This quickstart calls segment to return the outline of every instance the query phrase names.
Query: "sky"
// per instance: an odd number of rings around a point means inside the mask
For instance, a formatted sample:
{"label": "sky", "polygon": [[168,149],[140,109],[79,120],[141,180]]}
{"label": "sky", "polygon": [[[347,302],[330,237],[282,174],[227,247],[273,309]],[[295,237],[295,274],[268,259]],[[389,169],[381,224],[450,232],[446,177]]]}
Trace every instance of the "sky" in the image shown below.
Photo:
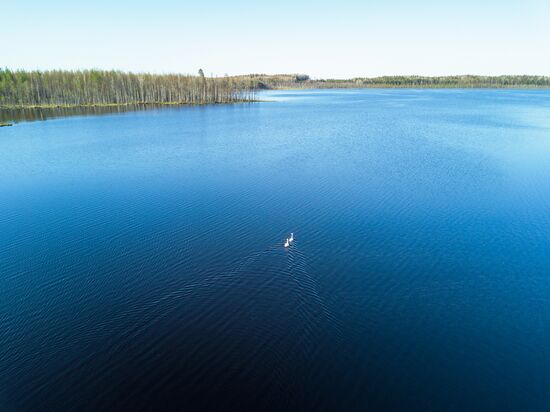
{"label": "sky", "polygon": [[7,1],[1,8],[0,37],[1,41],[0,66],[12,69],[74,69],[95,68],[160,73],[195,73],[202,67],[205,74],[218,76],[253,73],[305,73],[314,78],[343,78],[384,75],[521,74],[550,75],[550,0],[407,0],[271,1],[229,0],[191,1],[157,0],[153,1],[99,0],[85,2],[60,0]]}

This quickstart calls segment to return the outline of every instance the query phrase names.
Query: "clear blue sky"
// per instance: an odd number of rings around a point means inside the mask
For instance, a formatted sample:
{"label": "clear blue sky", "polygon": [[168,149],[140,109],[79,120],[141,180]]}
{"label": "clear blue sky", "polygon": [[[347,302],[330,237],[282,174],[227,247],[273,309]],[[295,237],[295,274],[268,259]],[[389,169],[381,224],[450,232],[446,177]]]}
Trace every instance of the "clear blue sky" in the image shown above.
{"label": "clear blue sky", "polygon": [[314,77],[345,77],[390,74],[411,74],[434,75],[473,73],[478,74],[550,74],[550,0],[430,0],[296,1],[283,0],[266,2],[244,0],[222,1],[186,1],[158,0],[154,1],[100,0],[83,2],[59,0],[8,1],[2,5],[0,31],[3,46],[0,55],[0,66],[25,69],[78,68],[110,68],[137,71],[195,73],[201,66],[206,74],[277,73],[307,73]]}

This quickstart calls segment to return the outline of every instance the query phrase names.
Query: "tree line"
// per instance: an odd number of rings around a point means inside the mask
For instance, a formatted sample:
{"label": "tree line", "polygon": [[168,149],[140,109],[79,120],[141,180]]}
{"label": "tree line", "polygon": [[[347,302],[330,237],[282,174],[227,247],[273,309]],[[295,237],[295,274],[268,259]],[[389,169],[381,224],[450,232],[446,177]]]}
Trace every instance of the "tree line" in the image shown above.
{"label": "tree line", "polygon": [[192,104],[225,103],[254,100],[254,84],[250,79],[242,77],[225,77],[221,78],[205,77],[201,69],[198,76],[175,74],[130,73],[119,71],[89,70],[69,71],[65,70],[35,71],[0,69],[0,106],[7,107],[82,105],[157,104]]}
{"label": "tree line", "polygon": [[262,89],[324,88],[444,88],[550,88],[550,76],[513,75],[493,76],[464,75],[456,76],[384,76],[368,78],[338,79],[311,79],[306,75],[275,75],[253,74],[248,76],[254,83],[257,88]]}
{"label": "tree line", "polygon": [[449,88],[512,88],[516,87],[525,88],[543,88],[550,87],[550,77],[544,76],[516,75],[490,76],[468,75],[462,75],[460,76],[436,76],[432,77],[422,76],[386,76],[371,78],[358,78],[353,81],[367,87],[372,86],[379,87],[383,85],[387,87]]}

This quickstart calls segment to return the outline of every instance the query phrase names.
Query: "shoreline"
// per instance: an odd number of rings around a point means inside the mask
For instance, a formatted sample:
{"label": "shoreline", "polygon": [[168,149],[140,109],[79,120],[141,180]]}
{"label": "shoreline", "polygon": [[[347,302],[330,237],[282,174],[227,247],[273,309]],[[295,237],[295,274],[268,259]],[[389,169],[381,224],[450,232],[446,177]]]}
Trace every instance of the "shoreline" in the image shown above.
{"label": "shoreline", "polygon": [[134,106],[197,106],[216,105],[229,104],[252,103],[262,102],[260,100],[234,100],[236,101],[220,102],[199,102],[195,103],[179,102],[142,102],[120,103],[102,103],[80,104],[44,104],[0,105],[0,111],[3,110],[7,111],[12,110],[39,109],[62,109],[85,108],[129,107]]}
{"label": "shoreline", "polygon": [[527,86],[492,87],[486,86],[488,87],[478,86],[474,87],[458,86],[447,86],[449,87],[437,86],[432,87],[426,86],[393,86],[389,85],[371,86],[344,85],[332,86],[329,85],[325,87],[276,87],[261,89],[260,91],[282,91],[289,90],[287,91],[306,90],[340,90],[353,89],[357,90],[366,89],[405,89],[428,90],[550,90],[550,87],[534,86],[533,87]]}
{"label": "shoreline", "polygon": [[[263,91],[289,91],[312,90],[339,90],[354,89],[358,90],[365,89],[405,89],[428,90],[550,90],[550,87],[540,86],[508,86],[504,87],[484,86],[476,86],[472,87],[462,86],[414,86],[404,85],[400,86],[390,85],[366,85],[343,84],[341,85],[332,83],[332,84],[298,87],[291,86],[285,87],[269,87],[256,90],[260,93]],[[248,100],[244,99],[224,102],[223,101],[213,102],[198,102],[194,103],[182,102],[139,102],[117,103],[95,103],[73,104],[32,104],[4,105],[0,104],[0,111],[14,111],[32,109],[57,109],[98,108],[142,106],[198,106],[232,104],[270,102],[270,100],[258,99]],[[8,124],[0,122],[1,126],[12,125]]]}

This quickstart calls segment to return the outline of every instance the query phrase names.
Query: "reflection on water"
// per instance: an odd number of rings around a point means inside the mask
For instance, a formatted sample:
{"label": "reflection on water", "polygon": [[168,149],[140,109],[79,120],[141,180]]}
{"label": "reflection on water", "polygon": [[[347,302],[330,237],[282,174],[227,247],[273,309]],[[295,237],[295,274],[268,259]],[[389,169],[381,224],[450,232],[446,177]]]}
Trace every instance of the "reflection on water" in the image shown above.
{"label": "reflection on water", "polygon": [[30,121],[45,120],[52,118],[74,116],[82,116],[108,114],[148,110],[161,107],[167,107],[166,105],[148,104],[131,104],[129,105],[93,106],[65,107],[35,108],[7,109],[0,109],[0,122],[11,122]]}

